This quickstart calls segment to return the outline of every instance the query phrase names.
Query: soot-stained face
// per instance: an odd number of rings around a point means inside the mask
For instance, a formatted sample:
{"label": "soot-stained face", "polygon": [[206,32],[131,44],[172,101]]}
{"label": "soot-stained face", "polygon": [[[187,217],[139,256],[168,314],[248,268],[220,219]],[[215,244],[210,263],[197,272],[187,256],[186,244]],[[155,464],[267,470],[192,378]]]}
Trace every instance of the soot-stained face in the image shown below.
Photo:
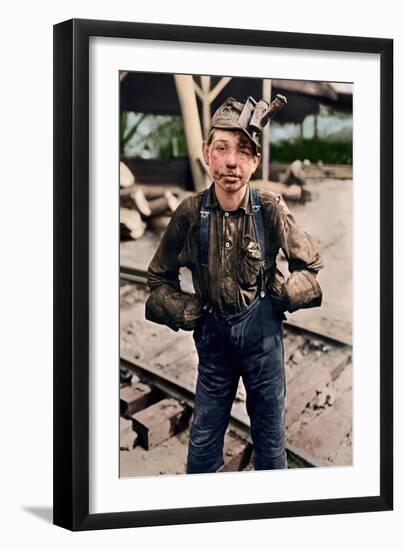
{"label": "soot-stained face", "polygon": [[238,191],[249,182],[259,163],[260,157],[255,152],[252,142],[242,131],[234,130],[225,130],[215,129],[210,136],[209,140],[203,144],[203,156],[205,161],[209,168],[211,176],[217,186],[227,193],[234,193]]}

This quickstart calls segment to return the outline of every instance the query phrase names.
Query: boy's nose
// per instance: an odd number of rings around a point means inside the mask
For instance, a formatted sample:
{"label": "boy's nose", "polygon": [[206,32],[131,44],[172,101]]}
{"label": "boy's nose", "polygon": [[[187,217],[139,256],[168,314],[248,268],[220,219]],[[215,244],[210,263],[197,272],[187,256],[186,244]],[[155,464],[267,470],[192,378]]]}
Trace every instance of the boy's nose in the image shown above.
{"label": "boy's nose", "polygon": [[226,162],[227,166],[236,166],[236,156],[235,152],[228,152],[226,159]]}

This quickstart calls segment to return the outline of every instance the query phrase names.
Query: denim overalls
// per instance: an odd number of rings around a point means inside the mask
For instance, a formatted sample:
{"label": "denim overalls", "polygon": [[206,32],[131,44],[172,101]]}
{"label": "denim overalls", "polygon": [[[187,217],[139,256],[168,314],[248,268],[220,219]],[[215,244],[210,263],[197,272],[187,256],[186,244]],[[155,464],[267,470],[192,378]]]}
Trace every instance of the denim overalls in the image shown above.
{"label": "denim overalls", "polygon": [[[284,358],[282,332],[282,314],[273,309],[264,287],[264,277],[260,276],[261,284],[259,293],[251,304],[236,315],[222,316],[210,308],[206,309],[201,323],[193,333],[199,359],[193,422],[191,428],[187,464],[187,473],[216,472],[223,463],[223,440],[229,421],[231,408],[236,394],[239,379],[241,375],[246,391],[246,406],[250,419],[251,433],[254,449],[253,461],[255,470],[262,470],[288,468],[284,443],[284,409],[285,389]],[[206,192],[202,198],[200,208],[200,256],[202,264],[206,266],[208,261],[209,212],[205,207]],[[265,249],[263,220],[257,190],[251,188],[251,201],[256,238],[260,246],[262,261],[265,257]],[[263,276],[263,265],[260,272]]]}

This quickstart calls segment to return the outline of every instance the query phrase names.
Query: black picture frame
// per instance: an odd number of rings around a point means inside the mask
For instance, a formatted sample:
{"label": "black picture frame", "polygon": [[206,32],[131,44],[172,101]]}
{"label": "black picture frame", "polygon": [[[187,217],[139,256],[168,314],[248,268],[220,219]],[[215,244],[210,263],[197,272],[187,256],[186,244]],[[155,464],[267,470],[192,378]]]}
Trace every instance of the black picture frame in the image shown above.
{"label": "black picture frame", "polygon": [[[54,523],[70,530],[82,530],[225,521],[391,510],[393,506],[393,189],[393,39],[319,35],[295,33],[91,20],[70,20],[54,25]],[[380,82],[380,240],[381,244],[380,277],[380,492],[372,496],[336,499],[265,503],[93,514],[89,513],[89,255],[89,39],[93,36],[270,47],[380,54]]]}

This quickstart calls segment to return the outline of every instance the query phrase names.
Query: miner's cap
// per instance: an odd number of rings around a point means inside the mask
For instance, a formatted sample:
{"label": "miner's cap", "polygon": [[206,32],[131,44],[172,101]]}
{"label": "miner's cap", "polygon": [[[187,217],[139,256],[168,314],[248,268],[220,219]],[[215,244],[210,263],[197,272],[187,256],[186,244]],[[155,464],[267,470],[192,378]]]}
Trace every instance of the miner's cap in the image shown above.
{"label": "miner's cap", "polygon": [[261,149],[260,138],[263,129],[275,112],[281,108],[286,101],[284,96],[277,95],[274,101],[270,104],[264,100],[256,101],[250,95],[244,104],[232,97],[227,98],[223,104],[216,110],[211,120],[209,134],[214,129],[239,130],[246,134],[253,144],[256,154],[260,154]]}

